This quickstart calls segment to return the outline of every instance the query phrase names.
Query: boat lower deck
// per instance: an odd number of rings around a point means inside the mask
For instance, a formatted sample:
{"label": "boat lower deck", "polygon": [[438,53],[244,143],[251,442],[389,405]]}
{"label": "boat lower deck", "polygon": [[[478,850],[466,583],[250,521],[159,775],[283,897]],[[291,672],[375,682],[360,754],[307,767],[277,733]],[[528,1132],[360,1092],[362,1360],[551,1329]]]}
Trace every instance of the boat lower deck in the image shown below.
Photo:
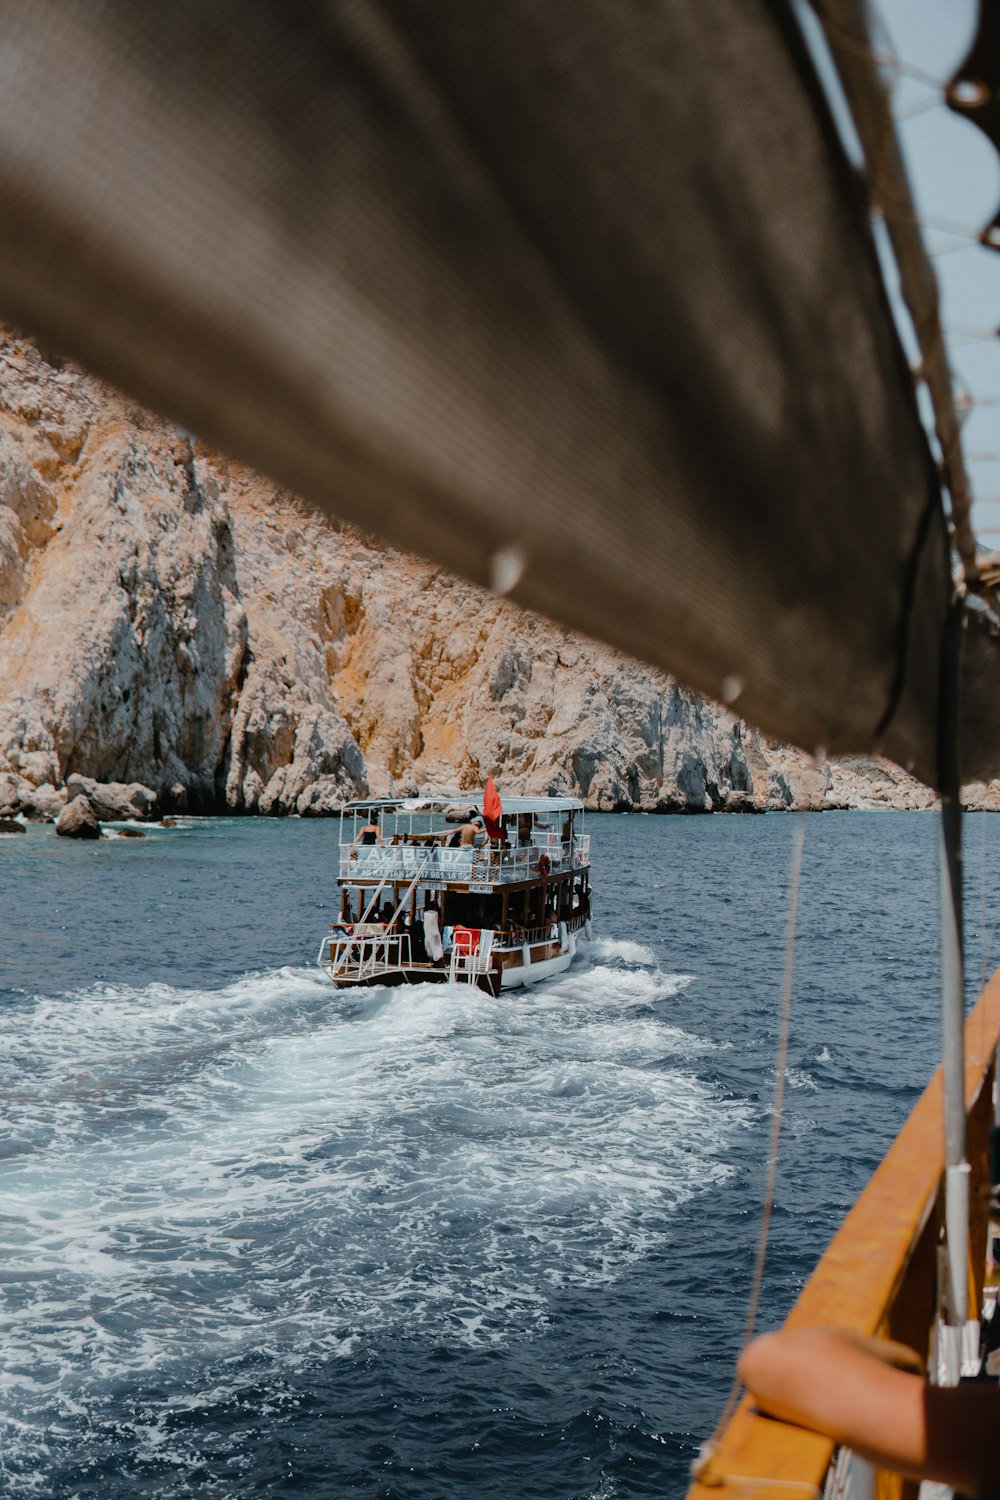
{"label": "boat lower deck", "polygon": [[[448,983],[453,979],[450,963],[444,961],[439,964],[425,964],[413,963],[381,970],[375,975],[368,973],[362,976],[352,973],[337,974],[332,977],[337,988],[363,988],[375,985],[390,987],[431,983]],[[495,996],[500,990],[499,976],[492,971],[462,979]]]}
{"label": "boat lower deck", "polygon": [[515,947],[456,950],[437,960],[420,961],[413,958],[404,939],[367,936],[331,937],[329,955],[331,979],[338,988],[356,988],[376,985],[395,986],[427,983],[450,982],[472,984],[496,996],[503,990],[527,987],[567,970],[576,955],[580,934],[586,930],[582,923],[571,928],[561,923],[561,929],[540,941]]}

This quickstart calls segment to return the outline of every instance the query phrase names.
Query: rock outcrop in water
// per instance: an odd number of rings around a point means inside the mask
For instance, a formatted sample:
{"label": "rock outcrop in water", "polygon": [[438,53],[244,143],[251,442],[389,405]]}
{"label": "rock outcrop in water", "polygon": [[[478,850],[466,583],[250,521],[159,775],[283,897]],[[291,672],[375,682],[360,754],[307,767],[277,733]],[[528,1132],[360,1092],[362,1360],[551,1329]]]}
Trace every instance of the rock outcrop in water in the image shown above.
{"label": "rock outcrop in water", "polygon": [[84,795],[76,795],[60,812],[56,820],[56,833],[63,837],[81,839],[101,839],[101,831],[99,823],[91,804]]}
{"label": "rock outcrop in water", "polygon": [[921,805],[930,795],[896,770],[874,762],[817,769],[808,758],[765,741],[729,712],[692,695],[667,678],[345,528],[321,522],[265,480],[217,455],[70,365],[51,361],[30,341],[7,335],[0,346],[0,815],[55,818],[67,800],[84,795],[99,817],[144,818],[169,808],[317,815],[334,811],[349,797],[429,787],[479,788],[490,771],[504,790],[578,794],[592,807],[691,811],[833,805]]}

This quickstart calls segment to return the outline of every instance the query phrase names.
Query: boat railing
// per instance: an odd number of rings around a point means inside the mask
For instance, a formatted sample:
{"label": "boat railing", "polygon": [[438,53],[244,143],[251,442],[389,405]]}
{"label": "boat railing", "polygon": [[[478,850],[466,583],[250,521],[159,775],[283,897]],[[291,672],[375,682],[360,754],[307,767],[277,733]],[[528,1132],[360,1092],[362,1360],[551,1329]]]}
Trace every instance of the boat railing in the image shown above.
{"label": "boat railing", "polygon": [[[377,924],[365,924],[364,930],[348,933],[344,930],[336,930],[327,935],[325,943],[332,976],[358,982],[411,965],[410,934],[383,929],[376,931]],[[324,950],[321,946],[318,962],[323,962]]]}
{"label": "boat railing", "polygon": [[453,879],[468,880],[478,877],[476,871],[484,875],[488,868],[487,852],[470,846],[455,848],[441,848],[401,843],[397,845],[374,845],[345,848],[341,851],[340,874],[343,880],[412,880],[419,875],[429,880]]}
{"label": "boat railing", "polygon": [[531,831],[531,845],[535,848],[542,850],[551,851],[560,848],[563,842],[561,834],[556,831],[536,828]]}
{"label": "boat railing", "polygon": [[589,865],[590,835],[578,835],[571,841],[560,841],[543,846],[527,845],[510,848],[499,848],[493,845],[450,847],[429,846],[425,843],[345,846],[341,851],[340,876],[342,880],[412,881],[417,876],[428,881],[482,884],[505,884],[538,878],[546,872],[541,860],[548,859],[548,872],[559,873]]}
{"label": "boat railing", "polygon": [[492,966],[492,953],[495,935],[492,930],[481,930],[459,929],[455,934],[450,958],[449,977],[452,982],[464,982],[475,983],[478,978],[489,973]]}
{"label": "boat railing", "polygon": [[[886,1337],[908,1345],[930,1360],[937,1317],[937,1265],[945,1212],[944,1163],[942,1136],[942,1076],[940,1067],[876,1172],[830,1244],[787,1319],[786,1327],[834,1326],[862,1336]],[[833,1440],[760,1414],[746,1395],[725,1429],[704,1471],[688,1492],[688,1500],[716,1500],[731,1495],[752,1493],[755,1500],[788,1500],[791,1495],[821,1494],[836,1456]],[[965,1094],[967,1114],[967,1156],[971,1165],[969,1319],[978,1319],[982,1302],[989,1217],[988,1143],[993,1114],[995,1058],[1000,1026],[1000,974],[998,970],[965,1023]],[[892,1498],[912,1493],[903,1477],[880,1470],[869,1493]],[[838,1473],[846,1462],[840,1454]]]}
{"label": "boat railing", "polygon": [[[541,862],[544,851],[532,846],[523,846],[507,849],[490,846],[484,852],[486,856],[486,873],[483,878],[491,883],[499,884],[538,879],[542,871]],[[557,861],[550,861],[550,867],[555,867]]]}
{"label": "boat railing", "polygon": [[[563,873],[589,864],[590,837],[581,835],[564,842],[555,834],[550,841],[507,849],[490,846],[486,851],[493,880],[504,882],[536,878],[545,873],[543,859],[548,860],[548,873]],[[550,836],[543,834],[547,841]],[[532,838],[540,837],[537,833]]]}
{"label": "boat railing", "polygon": [[512,951],[527,945],[531,946],[556,941],[560,938],[559,921],[554,921],[538,927],[522,929],[520,928],[498,931],[494,940],[494,949]]}

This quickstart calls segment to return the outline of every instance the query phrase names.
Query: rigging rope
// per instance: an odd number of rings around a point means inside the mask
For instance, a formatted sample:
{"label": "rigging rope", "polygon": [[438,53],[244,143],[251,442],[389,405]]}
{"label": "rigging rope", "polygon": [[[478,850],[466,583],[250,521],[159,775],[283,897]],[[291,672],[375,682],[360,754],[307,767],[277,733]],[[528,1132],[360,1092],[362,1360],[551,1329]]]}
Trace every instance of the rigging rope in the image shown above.
{"label": "rigging rope", "polygon": [[[769,1144],[768,1167],[751,1289],[741,1349],[745,1349],[753,1336],[759,1307],[777,1177],[789,1041],[794,969],[795,936],[805,833],[805,814],[799,813],[793,849],[785,946],[782,998],[775,1063],[776,1073]],[[703,1484],[718,1484],[730,1479],[746,1483],[764,1483],[736,1475],[716,1476],[710,1472],[722,1432],[728,1424],[736,1407],[742,1387],[739,1376],[735,1374],[725,1406],[710,1438],[700,1448],[699,1457],[692,1466],[692,1475]],[[799,1489],[815,1490],[813,1486],[797,1485]]]}
{"label": "rigging rope", "polygon": [[935,109],[944,107],[945,102],[942,97],[934,97],[918,102],[901,109],[894,111],[893,116],[895,122],[899,124]]}
{"label": "rigging rope", "polygon": [[941,455],[941,474],[950,496],[952,541],[958,553],[967,588],[992,593],[981,581],[971,520],[972,497],[960,447],[960,430],[939,314],[939,294],[936,278],[921,236],[908,175],[893,124],[887,88],[877,68],[888,60],[873,47],[867,28],[868,9],[863,0],[812,0],[812,7],[822,25],[864,152],[872,201],[883,214],[900,275],[901,287],[921,352],[920,374],[930,392]]}

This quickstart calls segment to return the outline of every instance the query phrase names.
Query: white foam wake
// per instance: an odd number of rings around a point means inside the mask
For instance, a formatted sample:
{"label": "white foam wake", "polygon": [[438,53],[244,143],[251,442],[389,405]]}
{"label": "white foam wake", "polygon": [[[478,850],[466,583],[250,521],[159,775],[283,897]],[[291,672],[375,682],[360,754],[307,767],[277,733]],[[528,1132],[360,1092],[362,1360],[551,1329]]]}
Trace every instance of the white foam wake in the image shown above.
{"label": "white foam wake", "polygon": [[65,999],[24,1002],[0,1049],[0,1080],[5,1088],[3,1253],[9,1294],[0,1318],[0,1379],[13,1418],[46,1413],[101,1386],[159,1368],[223,1363],[249,1348],[293,1365],[344,1350],[379,1328],[461,1344],[525,1337],[545,1322],[549,1300],[560,1289],[606,1286],[668,1237],[676,1208],[733,1174],[727,1158],[736,1133],[750,1123],[750,1106],[723,1096],[687,1069],[687,1060],[712,1045],[665,1022],[646,1005],[679,977],[592,963],[550,985],[494,999],[477,990],[438,986],[344,995],[315,971],[293,969],[254,975],[218,992],[100,987]]}
{"label": "white foam wake", "polygon": [[656,964],[656,958],[651,948],[633,940],[595,937],[588,946],[587,951],[597,962],[617,962],[638,967],[653,968]]}

